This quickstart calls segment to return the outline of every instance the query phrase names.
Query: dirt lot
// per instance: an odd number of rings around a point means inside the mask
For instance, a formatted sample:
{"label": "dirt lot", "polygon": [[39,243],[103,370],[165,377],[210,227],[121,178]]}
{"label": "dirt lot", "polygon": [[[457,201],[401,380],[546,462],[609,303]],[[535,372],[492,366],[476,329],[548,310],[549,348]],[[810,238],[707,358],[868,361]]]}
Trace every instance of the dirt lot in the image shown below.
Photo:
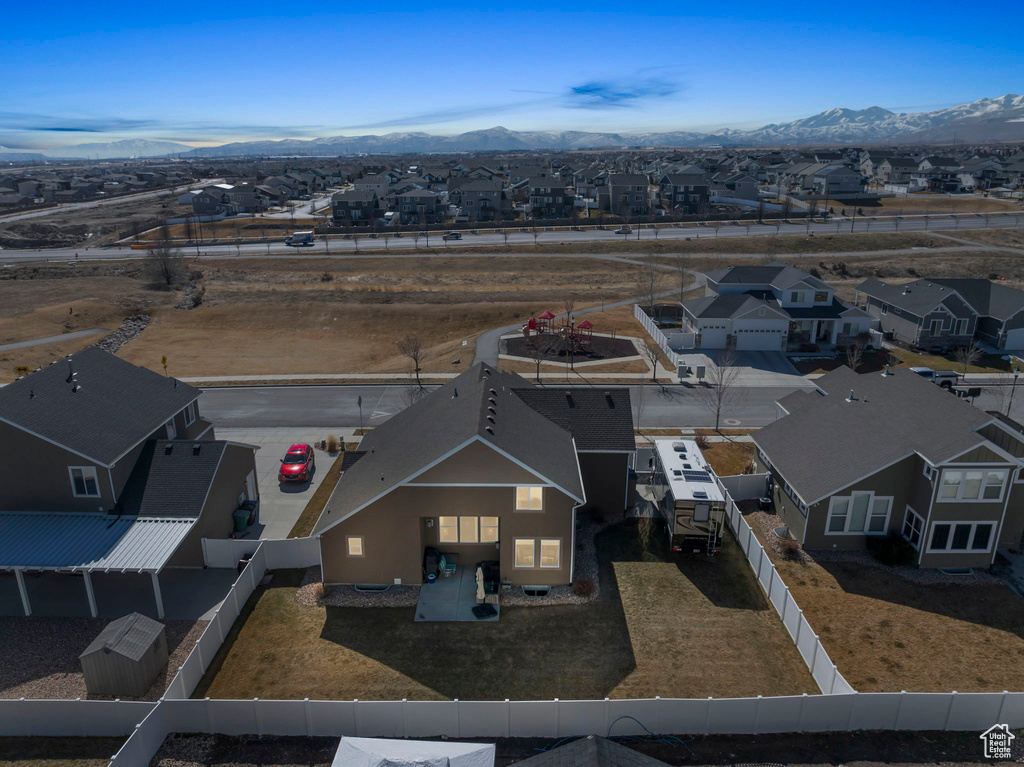
{"label": "dirt lot", "polygon": [[0,767],[107,767],[110,759],[124,744],[124,738],[38,737],[0,737]]}
{"label": "dirt lot", "polygon": [[[962,765],[1009,765],[1013,762],[995,762],[984,758],[976,733],[859,731],[851,733],[841,732],[745,736],[741,735],[701,735],[674,733],[687,744],[655,738],[622,738],[621,743],[634,751],[672,765],[771,765],[775,767],[804,765],[874,767],[922,767],[940,764],[944,767],[958,767]],[[152,763],[153,767],[197,767],[211,765],[238,767],[326,767],[331,764],[338,744],[338,738],[172,735],[166,740]],[[495,746],[495,767],[507,767],[554,747],[557,742],[542,738],[501,738],[497,739],[458,739],[462,742],[493,742]],[[27,762],[14,762],[20,767],[27,767]],[[1015,753],[1021,753],[1024,748],[1015,746]]]}
{"label": "dirt lot", "polygon": [[[78,657],[108,623],[108,619],[21,617],[0,617],[0,656],[5,660],[0,666],[0,698],[19,698],[58,699],[93,698],[87,692]],[[142,700],[155,701],[161,696],[208,623],[204,621],[165,620],[169,654],[169,665],[158,677]]]}
{"label": "dirt lot", "polygon": [[994,692],[1024,688],[1024,604],[1010,589],[993,579],[978,577],[967,584],[925,582],[919,572],[879,566],[867,554],[831,561],[827,554],[807,563],[784,560],[766,541],[762,528],[753,518],[751,523],[803,612],[841,673],[860,692],[890,691],[933,692]]}
{"label": "dirt lot", "polygon": [[704,456],[716,474],[720,476],[729,476],[741,474],[748,465],[753,457],[756,448],[752,442],[733,442],[721,440],[711,442],[709,447],[701,451]]}
{"label": "dirt lot", "polygon": [[77,209],[56,209],[49,215],[5,223],[0,218],[0,247],[9,248],[92,246],[108,245],[117,241],[119,232],[125,235],[137,228],[148,228],[162,219],[183,216],[191,213],[191,206],[178,206],[175,193],[168,193],[162,196],[122,202],[112,202],[100,207]]}
{"label": "dirt lot", "polygon": [[[930,195],[913,194],[908,196],[883,198],[873,203],[857,203],[856,207],[862,209],[866,215],[881,213],[888,215],[927,213],[939,213],[994,212],[1021,209],[1014,201],[986,197],[971,194],[938,196]],[[853,214],[854,205],[830,201],[829,205],[838,215],[845,206],[847,216]]]}
{"label": "dirt lot", "polygon": [[[729,538],[721,555],[713,559],[687,557],[667,562],[664,535],[632,519],[605,529],[596,539],[601,565],[601,596],[589,605],[506,607],[496,623],[414,623],[414,608],[322,608],[301,606],[294,598],[301,573],[276,573],[271,586],[256,591],[194,696],[392,700],[601,698],[775,695],[819,692],[786,633],[757,585],[737,545]],[[459,661],[457,674],[450,663],[436,663],[438,648]]]}

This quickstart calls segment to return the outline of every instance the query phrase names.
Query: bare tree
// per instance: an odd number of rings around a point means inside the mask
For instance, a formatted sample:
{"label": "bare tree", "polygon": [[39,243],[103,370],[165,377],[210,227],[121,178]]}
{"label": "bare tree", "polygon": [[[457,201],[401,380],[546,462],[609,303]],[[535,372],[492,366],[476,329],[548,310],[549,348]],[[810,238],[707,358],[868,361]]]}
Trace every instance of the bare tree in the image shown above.
{"label": "bare tree", "polygon": [[863,360],[864,346],[861,340],[857,339],[854,343],[847,345],[845,352],[846,360],[846,364],[852,371],[856,372],[858,368],[862,364]]}
{"label": "bare tree", "polygon": [[168,228],[165,224],[159,231],[158,238],[153,247],[147,251],[147,265],[154,280],[164,286],[169,287],[179,283],[184,273],[184,258],[179,249],[174,246]]}
{"label": "bare tree", "polygon": [[563,311],[568,319],[571,320],[577,301],[575,294],[568,294],[563,298],[562,305]]}
{"label": "bare tree", "polygon": [[507,247],[510,234],[510,233],[507,229],[503,229],[501,233],[503,237],[504,243]]}
{"label": "bare tree", "polygon": [[422,388],[422,383],[420,377],[422,363],[429,356],[420,337],[411,334],[407,334],[395,343],[396,349],[402,355],[408,358],[413,363],[416,382],[417,386]]}
{"label": "bare tree", "polygon": [[954,351],[954,358],[961,369],[961,375],[966,376],[970,367],[979,361],[983,355],[983,351],[974,340],[966,346],[957,347]]}
{"label": "bare tree", "polygon": [[[532,336],[527,334],[527,343],[526,347],[527,353],[530,358],[535,364],[536,369],[535,374],[536,381],[540,384],[540,370],[542,362],[546,361],[550,352],[552,351],[557,341],[555,337],[547,333],[536,332]],[[528,329],[524,329],[524,333],[529,333]]]}
{"label": "bare tree", "polygon": [[651,378],[651,382],[657,382],[657,370],[661,357],[661,349],[653,340],[645,336],[640,339],[639,349],[642,359],[650,366]]}
{"label": "bare tree", "polygon": [[672,264],[676,272],[678,280],[679,298],[681,304],[685,299],[685,294],[690,278],[690,274],[687,267],[688,259],[685,253],[679,252],[672,255]]}
{"label": "bare tree", "polygon": [[635,284],[638,299],[644,302],[646,311],[653,314],[656,300],[658,295],[661,291],[665,273],[659,266],[650,259],[645,264],[638,266],[634,274]]}
{"label": "bare tree", "polygon": [[693,390],[698,399],[714,417],[715,421],[714,429],[720,432],[720,423],[722,415],[732,404],[738,393],[738,388],[737,384],[740,370],[737,364],[737,357],[734,350],[728,349],[721,354],[712,364],[708,365],[704,381]]}

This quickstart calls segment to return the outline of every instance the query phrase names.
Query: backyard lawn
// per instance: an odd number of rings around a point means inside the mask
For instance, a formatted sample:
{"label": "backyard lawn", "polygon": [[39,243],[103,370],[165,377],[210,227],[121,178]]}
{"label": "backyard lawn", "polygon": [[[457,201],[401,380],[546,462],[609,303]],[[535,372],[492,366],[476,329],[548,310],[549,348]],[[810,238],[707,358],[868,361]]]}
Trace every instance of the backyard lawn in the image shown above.
{"label": "backyard lawn", "polygon": [[663,561],[666,537],[648,521],[629,520],[605,529],[596,540],[601,562],[602,594],[588,605],[503,608],[498,623],[415,623],[412,608],[329,608],[301,606],[294,598],[301,571],[276,572],[270,586],[256,591],[195,694],[220,698],[289,698],[390,700],[603,698],[780,695],[818,692],[793,645],[756,584],[737,546],[730,537],[719,557]]}
{"label": "backyard lawn", "polygon": [[[836,562],[816,561],[803,563],[784,561],[769,545],[765,545],[780,573],[834,663],[854,688],[861,692],[889,691],[936,692],[989,692],[1024,689],[1024,602],[1007,587],[997,582],[965,584],[928,584],[912,581],[874,563],[853,561]],[[763,533],[756,524],[752,525],[765,544]]]}
{"label": "backyard lawn", "polygon": [[708,448],[701,450],[703,455],[718,476],[729,476],[741,474],[753,458],[755,447],[752,442],[713,441]]}

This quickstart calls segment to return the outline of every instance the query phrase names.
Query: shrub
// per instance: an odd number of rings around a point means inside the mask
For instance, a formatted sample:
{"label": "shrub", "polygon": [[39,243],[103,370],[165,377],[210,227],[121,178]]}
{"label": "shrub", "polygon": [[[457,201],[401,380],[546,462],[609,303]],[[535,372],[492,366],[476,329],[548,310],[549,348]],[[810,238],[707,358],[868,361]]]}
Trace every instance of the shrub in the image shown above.
{"label": "shrub", "polygon": [[914,563],[916,553],[912,546],[897,533],[891,533],[884,537],[867,536],[867,547],[874,559],[882,564],[894,567],[909,566]]}
{"label": "shrub", "polygon": [[778,549],[785,560],[792,562],[798,562],[802,561],[801,550],[799,542],[792,538],[779,538],[777,542]]}
{"label": "shrub", "polygon": [[591,579],[587,578],[582,578],[575,581],[573,585],[573,591],[577,596],[586,597],[592,596],[595,592],[595,585]]}
{"label": "shrub", "polygon": [[694,440],[698,448],[702,450],[702,451],[710,448],[711,444],[709,437],[705,434],[698,434]]}
{"label": "shrub", "polygon": [[321,282],[326,283],[332,282],[334,278],[332,273],[326,271],[321,274],[320,280]]}
{"label": "shrub", "polygon": [[327,448],[327,452],[334,454],[338,453],[340,449],[340,441],[337,435],[329,435],[326,442]]}

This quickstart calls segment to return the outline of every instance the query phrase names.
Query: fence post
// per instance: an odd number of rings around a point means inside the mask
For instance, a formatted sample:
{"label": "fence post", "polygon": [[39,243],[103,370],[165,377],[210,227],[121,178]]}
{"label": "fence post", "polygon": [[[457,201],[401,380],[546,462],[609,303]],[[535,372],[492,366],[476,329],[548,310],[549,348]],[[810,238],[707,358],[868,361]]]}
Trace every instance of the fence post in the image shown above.
{"label": "fence post", "polygon": [[833,694],[834,692],[835,683],[836,679],[839,674],[837,666],[833,663],[833,675],[829,687],[828,694]]}
{"label": "fence post", "polygon": [[820,645],[820,641],[818,635],[812,633],[815,641],[813,646],[812,659],[808,665],[813,677],[813,670],[816,662],[817,652]]}
{"label": "fence post", "polygon": [[554,701],[555,705],[556,729],[556,737],[561,737],[560,724],[560,710],[559,699],[555,697]]}
{"label": "fence post", "polygon": [[801,701],[798,716],[798,732],[805,732],[804,723],[804,714],[808,696],[807,692],[806,693],[801,694]]}
{"label": "fence post", "polygon": [[[407,714],[406,710],[407,704],[407,698],[403,698],[401,701],[402,723],[402,736],[407,738]],[[458,699],[455,699],[456,714],[458,719]]]}
{"label": "fence post", "polygon": [[262,738],[263,730],[259,707],[259,697],[253,699],[253,706],[254,718],[256,723],[257,735]]}
{"label": "fence post", "polygon": [[312,737],[312,727],[309,708],[310,701],[309,697],[305,698],[303,703],[305,724],[306,726],[306,733],[307,737]]}
{"label": "fence post", "polygon": [[213,734],[213,729],[211,724],[210,713],[210,698],[205,696],[204,701],[204,711],[206,723],[206,734]]}
{"label": "fence post", "polygon": [[1005,690],[1003,692],[1003,696],[1000,703],[999,713],[996,721],[1003,721],[1003,712],[1005,705],[1009,692]]}
{"label": "fence post", "polygon": [[906,694],[906,690],[901,690],[900,693],[899,700],[893,723],[892,729],[897,731],[900,716],[905,698]]}
{"label": "fence post", "polygon": [[803,616],[803,612],[801,608],[797,608],[798,612],[798,617],[796,635],[794,642],[797,646],[799,652],[799,643],[802,627],[804,623]]}
{"label": "fence post", "polygon": [[760,734],[759,719],[759,711],[762,699],[762,695],[757,695],[755,702],[754,725],[754,734]]}
{"label": "fence post", "polygon": [[704,728],[704,735],[710,735],[710,717],[713,698],[712,696],[708,696],[706,710]]}
{"label": "fence post", "polygon": [[660,696],[655,696],[655,721],[654,719],[655,732],[663,732],[660,722],[661,716],[661,700]]}
{"label": "fence post", "polygon": [[506,698],[505,700],[506,710],[506,737],[514,737],[511,730],[511,710],[510,699]]}
{"label": "fence post", "polygon": [[[194,644],[194,651],[199,661],[200,667],[205,673],[206,667],[203,661],[201,646],[199,640],[196,640]],[[186,657],[186,665],[188,661]]]}
{"label": "fence post", "polygon": [[955,701],[957,695],[957,691],[953,690],[949,697],[949,706],[947,710],[947,714],[945,722],[944,729],[948,731],[950,728],[950,720]]}

